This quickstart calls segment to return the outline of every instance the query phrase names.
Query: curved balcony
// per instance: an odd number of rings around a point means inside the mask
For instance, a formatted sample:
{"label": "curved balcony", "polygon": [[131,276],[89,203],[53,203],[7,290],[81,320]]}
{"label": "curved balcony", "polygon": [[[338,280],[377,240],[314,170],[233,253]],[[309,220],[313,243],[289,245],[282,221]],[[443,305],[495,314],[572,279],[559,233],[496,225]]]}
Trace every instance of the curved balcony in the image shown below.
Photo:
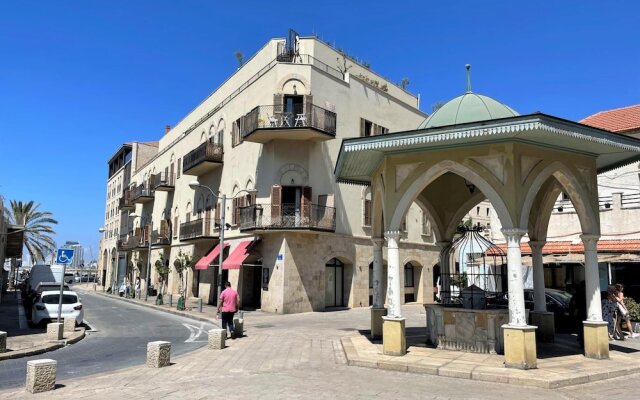
{"label": "curved balcony", "polygon": [[282,204],[278,205],[268,204],[258,204],[240,208],[240,230],[245,231],[268,230],[303,230],[335,232],[336,225],[335,212],[335,208],[311,204],[304,206],[297,206],[294,204]]}
{"label": "curved balcony", "polygon": [[243,141],[259,143],[266,143],[272,140],[280,140],[323,141],[335,138],[336,132],[336,113],[314,105],[299,104],[287,110],[283,105],[268,105],[258,106],[245,115],[242,133]]}
{"label": "curved balcony", "polygon": [[180,224],[180,230],[179,235],[180,241],[194,241],[205,240],[218,239],[219,235],[216,231],[216,224],[214,218],[203,218]]}
{"label": "curved balcony", "polygon": [[223,165],[223,158],[224,154],[222,145],[207,141],[185,155],[183,159],[183,173],[191,175],[199,176],[215,169]]}
{"label": "curved balcony", "polygon": [[175,175],[163,172],[151,176],[151,184],[154,191],[167,191],[167,192],[175,190]]}
{"label": "curved balcony", "polygon": [[145,184],[141,184],[134,189],[131,194],[131,201],[134,203],[139,203],[143,204],[148,202],[153,201],[154,197],[153,191],[149,189]]}
{"label": "curved balcony", "polygon": [[131,193],[129,190],[125,190],[122,197],[119,200],[119,210],[122,211],[130,211],[135,209],[135,205],[132,200],[131,197]]}

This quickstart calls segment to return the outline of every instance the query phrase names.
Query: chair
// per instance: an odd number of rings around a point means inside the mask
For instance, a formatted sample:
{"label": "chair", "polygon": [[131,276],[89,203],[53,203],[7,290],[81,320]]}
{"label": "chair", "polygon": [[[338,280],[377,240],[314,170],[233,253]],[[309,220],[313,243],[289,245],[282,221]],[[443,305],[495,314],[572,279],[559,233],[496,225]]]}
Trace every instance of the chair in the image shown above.
{"label": "chair", "polygon": [[268,122],[270,127],[277,127],[278,125],[278,120],[275,116],[271,115],[269,115],[268,118]]}
{"label": "chair", "polygon": [[302,113],[296,115],[296,118],[294,126],[306,126],[307,124],[307,119],[306,114]]}
{"label": "chair", "polygon": [[292,117],[291,113],[287,112],[283,112],[282,115],[282,122],[281,126],[284,127],[284,126],[291,127],[291,117]]}

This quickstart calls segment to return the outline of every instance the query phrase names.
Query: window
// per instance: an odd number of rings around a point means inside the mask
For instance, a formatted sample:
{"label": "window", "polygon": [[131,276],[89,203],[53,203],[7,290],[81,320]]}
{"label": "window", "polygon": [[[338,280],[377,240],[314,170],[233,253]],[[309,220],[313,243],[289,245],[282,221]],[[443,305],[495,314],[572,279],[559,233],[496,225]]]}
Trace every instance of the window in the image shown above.
{"label": "window", "polygon": [[243,142],[242,133],[242,118],[238,118],[232,125],[232,147],[234,147],[242,143]]}
{"label": "window", "polygon": [[374,275],[373,268],[373,263],[372,261],[369,265],[369,288],[372,289],[373,287],[374,280],[373,273]]}
{"label": "window", "polygon": [[476,214],[479,215],[480,215],[480,207],[478,207],[480,206],[476,207]]}
{"label": "window", "polygon": [[176,177],[179,178],[180,178],[180,176],[182,168],[181,158],[178,158],[177,163],[177,170]]}
{"label": "window", "polygon": [[407,218],[406,214],[401,223],[400,230],[403,232],[407,232]]}
{"label": "window", "polygon": [[[174,228],[173,237],[175,240],[178,236],[179,225],[178,224],[179,220],[177,215],[174,218]],[[177,212],[175,213],[177,214]]]}
{"label": "window", "polygon": [[368,227],[372,226],[371,225],[371,209],[372,201],[369,199],[365,198],[364,202],[363,211],[363,226]]}
{"label": "window", "polygon": [[487,207],[486,210],[486,216],[488,217],[490,214],[490,208]]}
{"label": "window", "polygon": [[361,123],[360,136],[372,136],[373,132],[372,133],[373,127],[373,123],[370,121],[361,118]]}
{"label": "window", "polygon": [[432,233],[430,220],[429,220],[427,212],[423,212],[422,217],[422,234],[427,236],[431,236]]}
{"label": "window", "polygon": [[413,265],[409,262],[404,265],[404,286],[407,287],[414,287],[414,269]]}

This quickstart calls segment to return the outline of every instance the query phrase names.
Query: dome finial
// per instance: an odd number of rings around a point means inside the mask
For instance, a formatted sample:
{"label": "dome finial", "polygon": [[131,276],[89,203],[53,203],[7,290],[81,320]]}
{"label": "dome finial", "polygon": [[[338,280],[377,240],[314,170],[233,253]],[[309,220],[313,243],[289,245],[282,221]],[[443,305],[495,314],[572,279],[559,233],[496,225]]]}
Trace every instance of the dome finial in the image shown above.
{"label": "dome finial", "polygon": [[470,64],[466,64],[465,66],[467,73],[466,72],[467,78],[467,93],[471,93],[471,87],[470,70],[471,66]]}

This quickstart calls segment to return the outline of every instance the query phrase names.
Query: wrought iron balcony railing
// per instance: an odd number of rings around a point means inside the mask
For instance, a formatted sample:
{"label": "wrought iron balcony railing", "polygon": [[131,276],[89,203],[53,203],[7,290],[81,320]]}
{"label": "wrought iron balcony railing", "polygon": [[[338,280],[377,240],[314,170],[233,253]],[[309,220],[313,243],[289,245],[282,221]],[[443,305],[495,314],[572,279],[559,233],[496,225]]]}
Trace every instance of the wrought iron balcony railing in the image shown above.
{"label": "wrought iron balcony railing", "polygon": [[135,209],[135,205],[132,200],[131,196],[131,192],[129,190],[125,190],[122,197],[119,200],[119,209],[122,211]]}
{"label": "wrought iron balcony railing", "polygon": [[255,230],[288,230],[293,229],[325,231],[329,231],[334,232],[336,227],[336,219],[335,208],[313,204],[304,205],[296,207],[296,204],[283,204],[279,205],[267,204],[258,204],[240,208],[240,231]]}
{"label": "wrought iron balcony railing", "polygon": [[152,239],[152,245],[161,246],[170,245],[171,243],[171,233],[169,229],[161,229],[159,230],[154,230],[152,233],[151,241]]}
{"label": "wrought iron balcony railing", "polygon": [[166,173],[162,172],[151,176],[151,183],[153,190],[168,191],[173,190],[175,186],[175,174]]}
{"label": "wrought iron balcony railing", "polygon": [[[208,164],[215,164],[210,167],[215,167],[218,165],[223,163],[224,154],[222,145],[207,141],[197,147],[186,155],[183,157],[183,173],[190,174],[206,172],[207,167],[202,166]],[[203,171],[198,171],[199,169]]]}
{"label": "wrought iron balcony railing", "polygon": [[205,218],[200,219],[180,224],[180,240],[184,241],[217,237],[215,218]]}
{"label": "wrought iron balcony railing", "polygon": [[327,135],[334,137],[336,133],[336,113],[314,105],[297,104],[291,108],[287,108],[282,105],[267,105],[257,106],[245,115],[242,133],[244,139],[259,129],[289,129],[312,128],[318,130]]}
{"label": "wrought iron balcony railing", "polygon": [[131,234],[126,235],[121,235],[119,240],[117,242],[117,249],[120,251],[127,251],[135,249],[135,248],[144,247],[146,240],[141,236]]}
{"label": "wrought iron balcony railing", "polygon": [[141,184],[136,187],[132,192],[131,196],[132,202],[136,203],[137,202],[144,202],[149,200],[153,198],[153,191],[149,189],[147,185]]}

